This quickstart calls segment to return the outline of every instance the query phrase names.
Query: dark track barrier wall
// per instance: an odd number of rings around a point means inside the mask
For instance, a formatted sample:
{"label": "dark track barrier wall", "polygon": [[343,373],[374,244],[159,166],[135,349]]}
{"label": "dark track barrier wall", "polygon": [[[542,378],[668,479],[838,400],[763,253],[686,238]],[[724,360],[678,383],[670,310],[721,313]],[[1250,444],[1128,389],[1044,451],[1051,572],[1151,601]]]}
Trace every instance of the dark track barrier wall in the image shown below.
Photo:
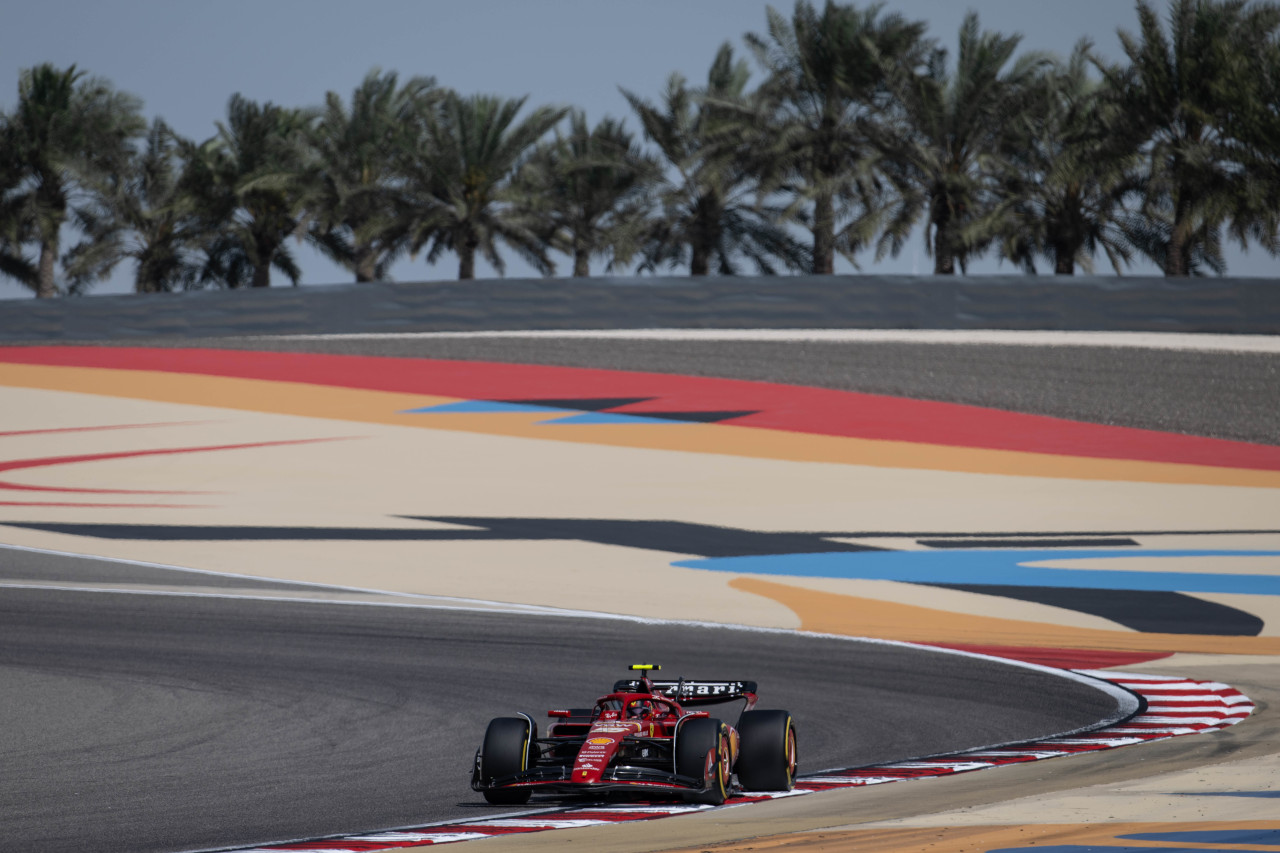
{"label": "dark track barrier wall", "polygon": [[935,277],[842,275],[829,277],[633,278],[482,280],[467,282],[390,283],[167,294],[100,296],[49,301],[13,300],[0,301],[0,341],[59,341],[288,334],[632,328],[843,328],[1104,330],[1280,334],[1280,279],[1194,279],[1019,276]]}

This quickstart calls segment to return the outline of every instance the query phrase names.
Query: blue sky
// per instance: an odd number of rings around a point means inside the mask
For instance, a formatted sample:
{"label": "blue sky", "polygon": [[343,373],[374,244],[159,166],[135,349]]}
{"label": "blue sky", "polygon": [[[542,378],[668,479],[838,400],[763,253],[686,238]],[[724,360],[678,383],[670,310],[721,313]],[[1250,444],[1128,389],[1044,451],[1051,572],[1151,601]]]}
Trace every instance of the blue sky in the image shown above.
{"label": "blue sky", "polygon": [[[605,114],[628,118],[628,126],[639,131],[618,87],[655,99],[673,70],[701,82],[717,47],[727,40],[744,53],[742,35],[764,30],[767,5],[789,13],[792,3],[757,0],[419,0],[221,0],[212,3],[166,0],[44,0],[9,4],[0,33],[0,108],[12,108],[20,70],[42,62],[77,66],[143,98],[147,116],[160,115],[181,134],[201,140],[211,135],[232,93],[289,106],[317,105],[329,89],[346,96],[372,67],[398,71],[401,76],[428,75],[457,90],[529,97],[529,103],[571,105],[584,109],[592,122]],[[889,0],[885,9],[929,22],[931,34],[951,45],[966,10],[977,10],[985,28],[1024,34],[1023,48],[1068,53],[1080,37],[1091,37],[1102,54],[1119,59],[1118,28],[1136,30],[1135,4],[1122,0],[980,0]],[[898,258],[876,265],[867,257],[863,270],[898,274],[932,270],[919,239]],[[306,285],[349,281],[349,274],[307,249],[298,250]],[[404,260],[392,271],[395,279],[405,281],[456,277],[456,261],[449,255],[435,266]],[[1233,275],[1275,275],[1278,262],[1257,251],[1246,257],[1233,251],[1228,270]],[[133,271],[123,268],[98,293],[127,290]],[[508,254],[508,276],[528,275],[528,268]],[[0,279],[0,297],[26,295],[20,288]],[[1015,272],[989,261],[974,268],[974,272]],[[480,276],[494,274],[481,264]],[[557,260],[563,274],[569,262]]]}

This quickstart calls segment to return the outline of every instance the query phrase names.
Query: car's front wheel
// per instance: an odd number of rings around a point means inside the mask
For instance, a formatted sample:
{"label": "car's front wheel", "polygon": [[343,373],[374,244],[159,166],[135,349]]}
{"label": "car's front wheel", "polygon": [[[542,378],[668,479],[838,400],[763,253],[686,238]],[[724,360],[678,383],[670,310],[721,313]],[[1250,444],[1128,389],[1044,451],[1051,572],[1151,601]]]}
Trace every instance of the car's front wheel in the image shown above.
{"label": "car's front wheel", "polygon": [[[513,717],[509,718],[495,718],[489,724],[484,737],[479,763],[481,779],[486,785],[495,779],[511,776],[527,769],[534,764],[536,730],[526,718]],[[531,790],[527,788],[484,789],[483,794],[488,803],[509,805],[527,803],[531,796]]]}
{"label": "car's front wheel", "polygon": [[722,805],[728,796],[732,761],[728,728],[722,721],[708,718],[700,718],[686,722],[678,731],[676,741],[676,771],[678,775],[705,780],[703,789],[687,796],[695,802],[713,805]]}

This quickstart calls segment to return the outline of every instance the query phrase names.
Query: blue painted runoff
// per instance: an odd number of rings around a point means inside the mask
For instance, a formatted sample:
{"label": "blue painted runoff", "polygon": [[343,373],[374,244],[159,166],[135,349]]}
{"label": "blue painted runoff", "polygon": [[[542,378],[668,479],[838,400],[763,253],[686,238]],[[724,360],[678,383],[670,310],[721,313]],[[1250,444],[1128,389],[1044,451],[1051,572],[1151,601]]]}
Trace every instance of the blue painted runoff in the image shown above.
{"label": "blue painted runoff", "polygon": [[563,425],[567,424],[580,425],[660,424],[665,425],[673,425],[682,423],[673,419],[652,418],[639,415],[631,415],[620,413],[596,412],[587,412],[580,414],[576,414],[541,422],[545,425]]}
{"label": "blue painted runoff", "polygon": [[1176,843],[1219,844],[1231,844],[1280,847],[1280,829],[1238,829],[1236,830],[1203,830],[1172,832],[1152,832],[1121,835],[1120,839],[1150,841],[1166,841]]}
{"label": "blue painted runoff", "polygon": [[1116,840],[1129,840],[1167,843],[1173,846],[1135,846],[1103,844],[1099,845],[1057,845],[993,849],[987,853],[1144,853],[1194,853],[1226,853],[1232,849],[1237,851],[1241,848],[1214,848],[1205,846],[1187,847],[1181,845],[1191,844],[1202,845],[1249,845],[1257,847],[1280,847],[1280,830],[1268,829],[1241,829],[1237,830],[1207,830],[1135,833],[1118,836]]}
{"label": "blue painted runoff", "polygon": [[479,400],[465,400],[404,410],[400,414],[497,414],[520,413],[566,415],[539,422],[545,425],[600,425],[641,424],[676,425],[682,422],[673,419],[655,418],[620,413],[592,412],[565,414],[566,409],[529,404]]}
{"label": "blue painted runoff", "polygon": [[561,413],[565,409],[527,404],[479,400],[465,400],[455,402],[404,410],[399,413],[406,414],[449,414],[453,413],[474,414],[501,413]]}
{"label": "blue painted runoff", "polygon": [[1102,559],[1218,557],[1225,559],[1256,556],[1280,557],[1280,551],[1192,550],[1094,550],[1072,549],[1032,550],[994,549],[949,549],[930,551],[871,551],[788,554],[683,560],[672,564],[680,567],[756,575],[884,580],[914,583],[1019,586],[1027,587],[1280,595],[1280,575],[1191,573],[1187,572],[1044,568],[1028,565],[1035,562]]}
{"label": "blue painted runoff", "polygon": [[990,850],[986,853],[1240,853],[1240,848],[1221,848],[1173,846],[1169,847],[1094,845],[1049,845],[1015,848],[1002,848]]}

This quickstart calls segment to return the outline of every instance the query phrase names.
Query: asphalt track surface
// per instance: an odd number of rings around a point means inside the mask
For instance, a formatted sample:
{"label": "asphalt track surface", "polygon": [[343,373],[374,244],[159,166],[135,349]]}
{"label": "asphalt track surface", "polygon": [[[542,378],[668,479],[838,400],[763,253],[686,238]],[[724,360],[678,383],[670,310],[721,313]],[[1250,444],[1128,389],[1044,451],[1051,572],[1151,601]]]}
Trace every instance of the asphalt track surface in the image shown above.
{"label": "asphalt track surface", "polygon": [[[511,811],[486,804],[467,787],[471,759],[488,719],[522,709],[543,719],[547,708],[588,703],[624,674],[625,662],[659,661],[667,673],[697,678],[752,678],[761,683],[762,706],[785,706],[799,722],[804,770],[856,765],[1043,736],[1092,724],[1116,710],[1116,700],[1092,687],[1004,663],[899,646],[700,626],[433,609],[93,592],[11,587],[0,590],[0,751],[0,847],[7,851],[167,851],[204,849],[406,826]],[[0,583],[89,585],[109,577],[116,583],[173,591],[232,583],[203,575],[7,549],[0,564]],[[243,593],[279,592],[284,586],[258,582]]]}
{"label": "asphalt track surface", "polygon": [[[589,701],[620,675],[620,666],[645,659],[662,663],[668,673],[704,678],[745,677],[760,681],[764,706],[785,706],[799,720],[803,770],[864,764],[1043,736],[1093,722],[1110,712],[1114,701],[1095,690],[1005,664],[894,646],[713,628],[472,612],[236,599],[133,595],[6,587],[0,598],[0,850],[190,851],[388,828],[495,813],[466,787],[470,759],[488,717]],[[1099,421],[1279,444],[1277,357],[1239,354],[892,345],[793,345],[510,341],[272,342],[219,340],[218,346],[581,365],[781,381],[972,403]],[[122,583],[121,564],[4,550],[0,555],[0,583],[90,585],[110,575]],[[141,587],[218,586],[212,578],[139,567],[122,578]],[[219,583],[250,593],[282,590],[238,580]]]}

